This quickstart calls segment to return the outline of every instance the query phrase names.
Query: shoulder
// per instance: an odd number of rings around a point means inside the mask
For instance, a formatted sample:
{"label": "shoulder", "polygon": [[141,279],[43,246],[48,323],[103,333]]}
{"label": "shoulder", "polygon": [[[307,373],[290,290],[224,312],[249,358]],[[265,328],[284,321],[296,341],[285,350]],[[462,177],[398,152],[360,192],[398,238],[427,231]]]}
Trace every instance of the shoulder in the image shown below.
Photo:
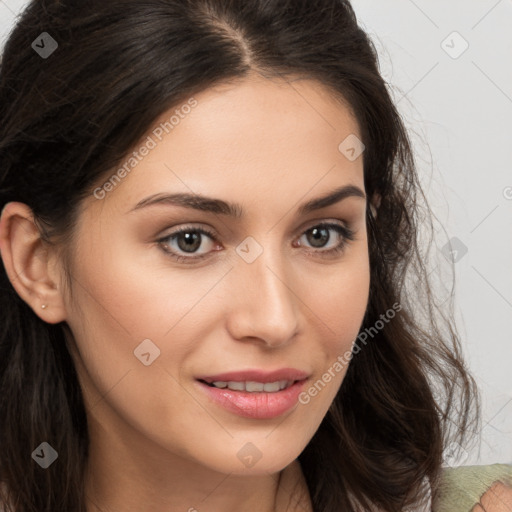
{"label": "shoulder", "polygon": [[512,464],[494,464],[490,465],[485,465],[463,466],[451,468],[447,467],[442,470],[442,478],[440,483],[439,494],[434,507],[435,512],[453,512],[471,510],[472,507],[479,502],[480,498],[491,486],[494,481],[501,480],[507,483],[512,483]]}

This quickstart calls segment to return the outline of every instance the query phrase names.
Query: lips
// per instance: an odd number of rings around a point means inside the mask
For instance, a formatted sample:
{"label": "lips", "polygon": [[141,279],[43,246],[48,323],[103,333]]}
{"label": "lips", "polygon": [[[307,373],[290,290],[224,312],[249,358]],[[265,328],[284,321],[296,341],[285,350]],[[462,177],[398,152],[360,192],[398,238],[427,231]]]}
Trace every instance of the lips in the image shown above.
{"label": "lips", "polygon": [[[251,370],[230,372],[212,375],[205,375],[196,377],[197,389],[206,394],[212,403],[236,415],[254,419],[268,419],[275,418],[288,411],[297,404],[298,396],[302,391],[309,375],[305,372],[291,368],[285,368],[268,372],[260,370]],[[213,385],[212,382],[223,386],[227,384],[231,386],[236,383],[244,384],[239,390],[227,387],[220,388]],[[276,390],[272,383],[287,382],[286,387]],[[272,390],[266,391],[260,387],[272,388]],[[259,385],[259,389],[253,388]]]}

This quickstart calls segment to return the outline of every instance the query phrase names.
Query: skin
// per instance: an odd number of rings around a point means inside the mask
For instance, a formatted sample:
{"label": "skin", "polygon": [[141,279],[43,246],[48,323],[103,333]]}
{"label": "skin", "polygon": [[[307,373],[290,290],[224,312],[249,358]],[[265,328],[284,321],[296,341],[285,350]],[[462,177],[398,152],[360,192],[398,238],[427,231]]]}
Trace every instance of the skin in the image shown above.
{"label": "skin", "polygon": [[511,487],[499,481],[494,483],[486,493],[480,498],[480,502],[473,507],[472,512],[512,512],[512,487]]}
{"label": "skin", "polygon": [[[342,383],[347,365],[306,405],[299,404],[280,417],[266,420],[243,418],[211,402],[195,383],[195,376],[251,368],[274,369],[290,367],[308,371],[310,384],[320,379],[342,353],[351,350],[362,322],[369,294],[369,260],[365,217],[366,199],[353,196],[325,208],[303,215],[296,213],[299,205],[349,183],[364,190],[363,157],[350,162],[337,147],[350,134],[360,135],[358,125],[348,109],[319,84],[309,80],[286,82],[251,76],[239,82],[212,88],[195,96],[198,104],[120,183],[100,201],[92,195],[82,203],[73,245],[63,248],[70,254],[71,289],[66,289],[61,251],[42,243],[28,205],[12,202],[3,209],[0,227],[0,250],[9,277],[19,295],[45,323],[65,322],[69,329],[68,341],[82,387],[89,425],[90,457],[85,477],[89,511],[169,510],[218,512],[312,510],[298,458],[319,426]],[[242,205],[243,220],[163,204],[130,212],[141,199],[164,191],[202,194]],[[155,241],[187,226],[213,229],[216,241],[203,236],[196,252],[210,255],[193,265],[177,262]],[[341,253],[321,256],[344,238],[331,228],[325,246],[317,246],[309,230],[325,220],[350,227],[355,233]],[[250,235],[264,250],[250,265],[236,253],[237,246]],[[147,367],[133,353],[144,339],[151,339],[161,354]],[[248,443],[255,445],[262,457],[251,468],[244,465],[236,454]],[[187,257],[176,240],[168,239],[167,248]]]}

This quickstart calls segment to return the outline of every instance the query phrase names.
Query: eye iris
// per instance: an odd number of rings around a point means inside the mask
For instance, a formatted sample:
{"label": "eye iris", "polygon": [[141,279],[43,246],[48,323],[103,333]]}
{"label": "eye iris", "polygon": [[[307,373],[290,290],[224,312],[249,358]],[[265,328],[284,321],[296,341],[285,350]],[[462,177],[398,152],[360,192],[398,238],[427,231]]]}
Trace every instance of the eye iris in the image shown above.
{"label": "eye iris", "polygon": [[[199,233],[191,232],[181,233],[178,237],[178,245],[180,249],[186,252],[194,252],[200,245],[200,239],[201,235]],[[181,241],[185,240],[187,244],[183,245]]]}
{"label": "eye iris", "polygon": [[[312,236],[314,241],[312,245],[316,247],[321,247],[326,244],[329,240],[329,232],[327,228],[322,227],[320,228],[314,228],[310,230],[310,232]],[[320,242],[320,244],[316,246],[317,242]]]}

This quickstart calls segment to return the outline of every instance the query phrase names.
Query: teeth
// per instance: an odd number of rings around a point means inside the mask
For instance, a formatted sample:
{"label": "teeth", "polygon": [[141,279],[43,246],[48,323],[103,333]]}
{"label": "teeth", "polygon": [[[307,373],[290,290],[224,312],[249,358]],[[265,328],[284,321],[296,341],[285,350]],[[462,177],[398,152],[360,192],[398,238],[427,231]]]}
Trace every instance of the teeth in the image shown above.
{"label": "teeth", "polygon": [[230,381],[232,382],[227,382],[225,387],[227,387],[232,390],[243,391],[245,390],[245,384],[242,382],[236,382]]}
{"label": "teeth", "polygon": [[263,387],[263,391],[266,392],[276,392],[280,390],[280,384],[279,382],[275,382],[273,383],[265,383]]}
{"label": "teeth", "polygon": [[242,382],[228,381],[230,382],[222,381],[216,381],[211,384],[214,386],[221,389],[227,388],[236,391],[259,392],[277,392],[286,388],[292,385],[294,381],[283,380],[270,383],[264,383],[252,381]]}
{"label": "teeth", "polygon": [[251,392],[260,392],[264,391],[264,387],[266,384],[250,381],[249,381],[245,383],[246,391]]}

